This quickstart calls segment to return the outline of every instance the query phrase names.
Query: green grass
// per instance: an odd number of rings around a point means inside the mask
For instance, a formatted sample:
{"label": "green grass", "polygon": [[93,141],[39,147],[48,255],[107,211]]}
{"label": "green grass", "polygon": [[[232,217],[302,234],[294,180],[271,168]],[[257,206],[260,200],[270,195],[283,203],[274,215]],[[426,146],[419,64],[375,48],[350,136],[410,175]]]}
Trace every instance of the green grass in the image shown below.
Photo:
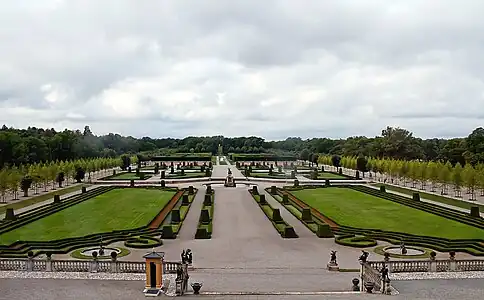
{"label": "green grass", "polygon": [[367,229],[379,229],[410,234],[452,239],[484,239],[484,230],[467,225],[387,200],[349,189],[339,188],[321,188],[319,189],[308,189],[292,191],[294,195],[322,213],[337,223],[341,225]]}
{"label": "green grass", "polygon": [[45,241],[54,240],[72,237],[79,237],[90,234],[106,232],[114,230],[122,230],[135,228],[147,225],[169,201],[175,192],[157,190],[159,189],[116,189],[95,197],[26,225],[22,227],[6,233],[0,236],[0,244],[10,244],[18,240],[31,241]]}
{"label": "green grass", "polygon": [[325,179],[346,179],[347,177],[338,174],[326,172],[319,172],[318,174],[318,178]]}
{"label": "green grass", "polygon": [[[73,186],[50,192],[24,200],[19,200],[19,202],[14,203],[6,205],[0,206],[0,213],[4,213],[7,208],[13,208],[14,210],[22,208],[42,202],[46,201],[53,198],[56,193],[61,196],[70,193],[76,192],[81,190],[82,186],[88,186],[84,184],[78,184]],[[33,193],[32,189],[29,193]]]}
{"label": "green grass", "polygon": [[479,206],[481,211],[484,211],[484,205],[476,203],[470,203],[456,199],[451,198],[428,193],[395,186],[376,183],[372,185],[379,187],[385,185],[386,190],[400,193],[405,194],[411,196],[416,192],[420,193],[421,198],[441,203],[458,207],[462,208],[469,209],[473,206]]}
{"label": "green grass", "polygon": [[261,178],[265,178],[284,179],[290,179],[290,176],[283,173],[281,173],[273,172],[273,175],[269,175],[269,173],[256,172],[252,172],[250,176],[250,177]]}
{"label": "green grass", "polygon": [[167,177],[164,179],[177,178],[192,178],[205,177],[205,172],[185,172],[184,176],[183,174],[182,176],[180,172],[176,172],[172,174],[168,173],[164,176]]}
{"label": "green grass", "polygon": [[[138,174],[137,176],[135,172],[128,173],[130,172],[124,172],[126,173],[121,173],[114,176],[109,177],[110,180],[140,180],[140,176]],[[153,176],[155,174],[149,173],[144,173],[145,175],[145,179],[147,179]]]}

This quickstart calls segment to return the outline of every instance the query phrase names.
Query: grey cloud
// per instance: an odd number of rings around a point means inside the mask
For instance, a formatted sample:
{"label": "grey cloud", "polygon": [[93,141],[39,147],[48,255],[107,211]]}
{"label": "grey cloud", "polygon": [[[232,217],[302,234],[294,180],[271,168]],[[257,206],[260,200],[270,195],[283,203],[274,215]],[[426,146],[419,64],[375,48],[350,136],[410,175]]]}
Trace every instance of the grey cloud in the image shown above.
{"label": "grey cloud", "polygon": [[[0,48],[0,105],[2,121],[16,126],[81,127],[88,123],[95,133],[114,131],[127,134],[161,136],[205,134],[245,135],[256,134],[270,138],[293,135],[334,137],[360,135],[376,136],[385,125],[402,126],[414,131],[416,135],[465,135],[482,122],[481,108],[484,104],[484,63],[478,59],[483,51],[484,21],[481,16],[484,4],[478,1],[419,0],[397,1],[373,0],[312,1],[268,0],[225,1],[221,0],[199,1],[71,0],[31,0],[3,3],[0,12],[0,38],[3,42]],[[217,93],[226,93],[222,102],[218,101]],[[47,85],[52,87],[50,94],[40,88]]]}

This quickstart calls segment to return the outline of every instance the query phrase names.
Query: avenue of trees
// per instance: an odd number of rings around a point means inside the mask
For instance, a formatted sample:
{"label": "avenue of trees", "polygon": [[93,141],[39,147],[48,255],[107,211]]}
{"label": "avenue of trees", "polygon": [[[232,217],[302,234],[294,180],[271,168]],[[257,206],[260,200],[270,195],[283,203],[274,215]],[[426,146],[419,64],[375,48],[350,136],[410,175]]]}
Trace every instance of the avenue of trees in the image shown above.
{"label": "avenue of trees", "polygon": [[445,162],[437,161],[414,161],[390,159],[367,158],[363,156],[355,157],[341,157],[336,155],[330,156],[319,156],[318,163],[325,165],[330,165],[338,168],[341,167],[349,169],[358,170],[364,176],[364,172],[369,172],[371,176],[380,176],[390,180],[389,183],[406,186],[410,184],[414,188],[418,187],[423,190],[429,185],[432,192],[438,191],[444,195],[449,194],[449,189],[452,189],[452,193],[457,197],[461,197],[463,188],[469,196],[469,200],[474,200],[476,196],[476,191],[480,191],[480,195],[484,197],[484,163],[477,163],[474,167],[470,162],[462,166],[459,162],[453,166],[449,161]]}

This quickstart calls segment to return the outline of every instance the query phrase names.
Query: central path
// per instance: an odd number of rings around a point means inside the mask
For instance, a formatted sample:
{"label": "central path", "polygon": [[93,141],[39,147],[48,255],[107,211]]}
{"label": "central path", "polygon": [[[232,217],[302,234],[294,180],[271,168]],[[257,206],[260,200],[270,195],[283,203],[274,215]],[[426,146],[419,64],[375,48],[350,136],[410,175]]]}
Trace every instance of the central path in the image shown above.
{"label": "central path", "polygon": [[280,237],[255,201],[251,197],[246,188],[241,187],[239,188],[215,188],[215,192],[216,198],[212,238],[216,239],[237,240],[252,240],[256,239],[267,240],[280,240]]}
{"label": "central path", "polygon": [[202,206],[203,206],[203,202],[205,193],[204,187],[198,187],[198,191],[194,198],[187,215],[186,216],[177,238],[181,240],[187,240],[194,239],[197,228]]}

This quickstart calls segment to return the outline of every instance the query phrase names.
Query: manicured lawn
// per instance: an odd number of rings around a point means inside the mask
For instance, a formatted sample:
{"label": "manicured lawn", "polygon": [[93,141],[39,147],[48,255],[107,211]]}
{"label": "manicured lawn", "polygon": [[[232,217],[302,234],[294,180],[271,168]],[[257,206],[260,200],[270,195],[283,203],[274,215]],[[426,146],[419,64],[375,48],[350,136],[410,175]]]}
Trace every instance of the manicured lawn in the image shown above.
{"label": "manicured lawn", "polygon": [[479,206],[481,211],[484,211],[484,205],[477,203],[470,203],[463,201],[447,197],[424,192],[420,191],[413,190],[402,187],[397,187],[392,185],[388,185],[378,183],[374,184],[376,187],[385,186],[386,190],[390,191],[394,191],[400,193],[405,194],[411,197],[415,191],[420,194],[421,198],[454,206],[469,209],[473,206]]}
{"label": "manicured lawn", "polygon": [[[75,192],[81,190],[82,186],[89,186],[84,184],[77,184],[72,186],[41,194],[25,200],[22,200],[22,197],[20,197],[20,201],[13,203],[1,206],[0,209],[0,213],[3,214],[7,208],[13,208],[14,210],[22,208],[42,202],[53,198],[56,193],[61,196],[66,194]],[[34,191],[30,191],[30,195],[32,195]]]}
{"label": "manicured lawn", "polygon": [[0,236],[0,244],[10,244],[18,240],[33,241],[44,241],[83,236],[89,234],[100,233],[115,230],[131,229],[147,225],[171,199],[175,193],[171,191],[165,191],[154,189],[145,189],[138,188],[134,189],[116,189],[103,194],[33,222],[22,227],[6,233]]}
{"label": "manicured lawn", "polygon": [[484,230],[480,229],[396,203],[360,192],[349,189],[339,188],[321,188],[319,189],[307,189],[290,192],[294,195],[336,222],[341,225],[367,229],[378,229],[420,235],[453,239],[469,239],[473,238],[484,239]]}
{"label": "manicured lawn", "polygon": [[169,173],[165,174],[165,177],[168,178],[179,178],[177,179],[186,178],[190,178],[205,177],[205,172],[185,172],[184,176],[183,174],[182,176],[180,172],[176,172],[172,174]]}
{"label": "manicured lawn", "polygon": [[[131,180],[131,179],[135,180],[139,180],[141,176],[137,176],[135,172],[130,172],[132,173],[127,172],[125,173],[118,174],[115,176],[113,176],[108,179],[113,180]],[[145,179],[149,178],[154,174],[145,173]]]}
{"label": "manicured lawn", "polygon": [[326,172],[319,172],[318,174],[318,178],[331,179],[346,179],[347,177],[332,173]]}

